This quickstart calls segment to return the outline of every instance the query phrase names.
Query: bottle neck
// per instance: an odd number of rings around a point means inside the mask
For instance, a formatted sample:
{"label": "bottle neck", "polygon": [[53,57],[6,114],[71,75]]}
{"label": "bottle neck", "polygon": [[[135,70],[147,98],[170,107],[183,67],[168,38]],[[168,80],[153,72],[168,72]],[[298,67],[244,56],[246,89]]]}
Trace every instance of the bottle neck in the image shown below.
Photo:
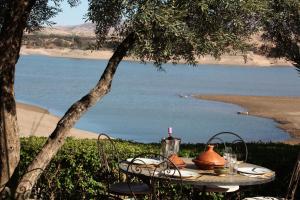
{"label": "bottle neck", "polygon": [[172,127],[169,127],[168,130],[168,136],[169,138],[172,137]]}

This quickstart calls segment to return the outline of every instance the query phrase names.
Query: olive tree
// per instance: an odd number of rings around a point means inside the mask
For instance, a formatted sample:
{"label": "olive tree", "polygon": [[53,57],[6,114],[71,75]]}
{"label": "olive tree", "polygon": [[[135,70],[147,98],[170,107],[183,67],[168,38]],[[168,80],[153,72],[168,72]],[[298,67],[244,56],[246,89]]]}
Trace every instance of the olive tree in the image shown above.
{"label": "olive tree", "polygon": [[[15,66],[18,60],[24,31],[33,31],[39,29],[43,24],[51,24],[51,22],[47,20],[52,17],[60,11],[59,6],[60,0],[52,0],[53,6],[50,6],[48,0],[0,0],[0,150],[1,158],[0,165],[0,192],[7,184],[14,173],[15,169],[19,162],[20,156],[20,152],[19,131],[17,121],[15,97],[14,90]],[[69,0],[70,6],[75,6],[78,0]]]}
{"label": "olive tree", "polygon": [[[0,96],[0,109],[1,113],[0,122],[0,136],[1,140],[0,144],[1,156],[1,165],[0,176],[1,190],[8,181],[14,172],[14,170],[18,164],[19,160],[20,149],[18,128],[16,116],[16,109],[14,91],[14,82],[15,66],[18,60],[24,30],[29,29],[31,30],[39,27],[41,21],[54,14],[58,10],[47,6],[47,1],[31,1],[27,0],[19,1],[13,1],[1,0],[0,3],[0,76],[0,85],[1,89]],[[46,8],[42,10],[39,6]],[[41,12],[45,12],[42,15]]]}
{"label": "olive tree", "polygon": [[[108,34],[112,32],[116,35],[118,43],[112,56],[109,60],[106,67],[95,86],[84,96],[70,107],[61,119],[41,150],[29,166],[17,185],[16,194],[17,199],[24,198],[24,194],[30,193],[32,187],[40,175],[63,144],[70,130],[84,113],[111,90],[112,81],[119,64],[125,56],[130,55],[144,62],[153,60],[155,67],[162,68],[162,64],[170,61],[175,63],[181,60],[189,64],[195,64],[195,60],[198,56],[211,55],[218,58],[224,53],[242,51],[249,47],[245,42],[250,35],[257,31],[260,26],[260,17],[265,7],[264,1],[256,0],[245,0],[241,1],[231,0],[89,0],[89,8],[86,16],[88,20],[96,24],[96,31],[97,42],[96,47],[100,47],[107,38]],[[13,28],[12,22],[5,23],[13,36],[16,32],[20,33],[18,46],[10,56],[4,57],[5,52],[1,51],[1,79],[9,86],[1,86],[1,93],[9,87],[9,95],[2,95],[1,96],[1,104],[6,106],[2,113],[10,115],[3,117],[7,127],[14,129],[17,127],[13,86],[14,69],[19,55],[20,45],[20,40],[26,24],[29,20],[28,16],[24,17],[25,11],[21,10],[12,16],[17,16],[19,27]],[[7,151],[2,155],[14,159],[14,167],[18,162],[19,152],[15,151],[14,158],[9,154],[11,146],[14,150],[18,147],[18,130],[14,130],[14,136],[5,129],[1,129],[1,142],[9,144],[9,148],[4,147]],[[27,4],[18,3],[24,1],[11,1],[18,6],[23,5],[24,9],[28,9],[34,13],[34,8],[28,7],[28,3],[35,5],[36,1],[24,0]],[[16,142],[12,142],[6,138],[9,134]],[[4,47],[8,49],[14,46],[13,42]],[[7,96],[9,96],[10,103],[6,104]],[[9,10],[20,10],[9,6]],[[4,41],[1,39],[0,48]],[[7,70],[6,74],[2,68]],[[10,80],[6,79],[11,76]]]}
{"label": "olive tree", "polygon": [[300,70],[300,0],[269,0],[265,15],[263,27],[263,39],[266,43],[262,47],[263,52],[268,56],[278,58],[284,58],[291,62],[296,67]]}

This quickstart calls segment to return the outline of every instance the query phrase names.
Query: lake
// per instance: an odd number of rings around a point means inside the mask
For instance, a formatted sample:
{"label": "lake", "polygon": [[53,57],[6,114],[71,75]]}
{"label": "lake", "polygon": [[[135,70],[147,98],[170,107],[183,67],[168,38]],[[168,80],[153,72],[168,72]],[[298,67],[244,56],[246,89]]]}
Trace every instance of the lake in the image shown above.
{"label": "lake", "polygon": [[[300,76],[293,67],[254,67],[210,65],[199,65],[195,67],[181,64],[175,65],[169,64],[163,65],[165,71],[158,71],[151,63],[141,64],[136,62],[122,61],[113,80],[112,90],[77,123],[75,127],[99,133],[104,132],[114,137],[142,142],[160,142],[161,138],[167,136],[167,128],[171,125],[175,136],[182,138],[182,142],[188,143],[206,142],[211,135],[223,131],[232,131],[238,133],[247,141],[278,141],[290,138],[287,133],[276,127],[276,123],[271,120],[252,116],[237,115],[237,111],[244,111],[241,107],[229,104],[194,99],[188,95],[195,94],[226,94],[249,95],[280,96],[298,96],[300,92]],[[69,106],[83,96],[96,84],[106,65],[107,61],[103,60],[73,59],[31,55],[21,57],[17,65],[16,74],[16,95],[17,101],[28,103],[46,108],[55,115],[62,116]]]}

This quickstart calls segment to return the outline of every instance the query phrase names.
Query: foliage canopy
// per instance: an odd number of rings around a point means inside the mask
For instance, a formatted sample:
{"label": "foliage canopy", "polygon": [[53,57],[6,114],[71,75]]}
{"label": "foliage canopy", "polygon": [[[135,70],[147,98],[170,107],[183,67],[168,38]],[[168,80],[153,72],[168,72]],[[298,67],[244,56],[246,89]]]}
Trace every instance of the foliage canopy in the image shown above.
{"label": "foliage canopy", "polygon": [[290,61],[299,69],[300,67],[300,0],[269,0],[268,3],[268,9],[266,13],[266,17],[264,23],[264,32],[263,39],[272,42],[263,46],[263,50],[271,57],[283,57]]}
{"label": "foliage canopy", "polygon": [[89,0],[89,7],[87,15],[88,19],[96,24],[96,31],[98,42],[98,46],[102,44],[108,34],[112,32],[120,37],[125,37],[130,33],[134,32],[137,36],[134,47],[131,51],[132,55],[143,61],[150,60],[155,62],[157,66],[170,60],[177,61],[182,59],[190,63],[195,63],[195,56],[201,56],[209,54],[217,58],[222,54],[229,51],[244,50],[247,46],[245,39],[260,28],[260,18],[266,7],[265,1],[255,0],[245,0],[241,1],[231,0],[138,0],[134,1],[130,0],[126,1],[120,0]]}

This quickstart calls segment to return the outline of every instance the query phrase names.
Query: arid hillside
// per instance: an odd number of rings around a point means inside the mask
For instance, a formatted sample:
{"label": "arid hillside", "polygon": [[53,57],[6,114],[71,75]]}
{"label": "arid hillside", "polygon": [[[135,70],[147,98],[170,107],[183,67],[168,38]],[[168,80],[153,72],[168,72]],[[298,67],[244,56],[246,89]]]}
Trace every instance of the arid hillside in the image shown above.
{"label": "arid hillside", "polygon": [[[46,27],[38,31],[32,33],[28,33],[24,35],[23,42],[23,46],[30,49],[41,48],[52,49],[56,49],[66,48],[73,49],[88,50],[93,49],[93,45],[95,44],[95,35],[94,31],[95,27],[92,23],[86,23],[81,25],[71,26],[60,26]],[[102,47],[110,49],[114,47],[115,43],[111,40],[110,40]]]}
{"label": "arid hillside", "polygon": [[73,36],[91,37],[95,37],[95,32],[94,34],[95,26],[95,25],[91,23],[86,23],[84,24],[77,25],[71,26],[60,26],[46,27],[41,30],[42,31],[36,32],[38,33],[46,35],[55,35],[68,36],[75,35]]}
{"label": "arid hillside", "polygon": [[[25,34],[23,41],[23,46],[21,50],[21,54],[38,54],[52,56],[95,59],[109,59],[112,54],[112,50],[117,46],[118,38],[109,33],[110,38],[106,43],[102,44],[102,47],[100,51],[90,51],[95,49],[95,43],[96,41],[94,31],[96,26],[91,23],[84,24],[73,26],[60,26],[46,27],[39,31]],[[258,48],[252,47],[245,53],[227,54],[222,56],[221,58],[217,60],[213,57],[209,55],[197,58],[197,62],[200,64],[245,65],[250,66],[271,66],[275,65],[290,66],[292,65],[283,59],[280,60],[268,58],[261,54]],[[249,42],[251,44],[256,44],[255,46],[263,44],[263,43],[259,34],[252,36]],[[136,59],[128,57],[127,60],[134,60]],[[184,60],[179,62],[184,63]]]}

